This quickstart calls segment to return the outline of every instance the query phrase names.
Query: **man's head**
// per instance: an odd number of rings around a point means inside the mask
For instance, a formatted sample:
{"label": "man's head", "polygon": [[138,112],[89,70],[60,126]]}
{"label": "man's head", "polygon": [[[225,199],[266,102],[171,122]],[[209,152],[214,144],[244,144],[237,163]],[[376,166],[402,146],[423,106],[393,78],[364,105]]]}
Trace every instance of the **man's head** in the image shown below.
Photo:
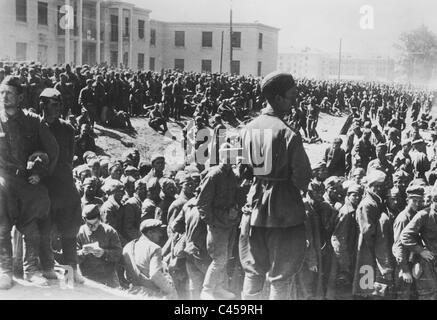
{"label": "man's head", "polygon": [[343,142],[341,138],[339,137],[338,137],[334,139],[333,142],[333,149],[336,150],[340,149],[341,146]]}
{"label": "man's head", "polygon": [[376,194],[380,196],[384,195],[384,189],[386,177],[386,174],[381,171],[377,170],[373,170],[372,172],[367,175],[366,179],[367,183],[367,187],[369,191]]}
{"label": "man's head", "polygon": [[122,163],[119,161],[112,161],[109,165],[108,167],[111,178],[115,180],[120,180],[122,176],[123,172]]}
{"label": "man's head", "polygon": [[174,180],[167,178],[164,178],[160,179],[161,188],[164,195],[169,197],[173,197],[175,196],[177,192],[177,188],[175,183]]}
{"label": "man's head", "polygon": [[326,166],[326,162],[322,161],[319,161],[312,169],[313,177],[314,177],[319,181],[323,182],[324,181],[328,178],[328,170]]}
{"label": "man's head", "polygon": [[86,178],[83,182],[82,184],[83,190],[85,197],[89,198],[93,198],[96,196],[97,192],[97,180],[94,178]]}
{"label": "man's head", "polygon": [[162,174],[165,168],[165,158],[163,155],[159,154],[156,154],[152,156],[151,161],[152,166],[155,171],[155,172],[160,173]]}
{"label": "man's head", "polygon": [[272,108],[280,113],[288,113],[292,106],[296,104],[297,88],[294,80],[291,74],[278,72],[274,72],[267,75],[262,81],[261,86],[261,90],[263,95],[272,107]]}
{"label": "man's head", "polygon": [[359,184],[360,185],[365,175],[365,172],[363,168],[355,168],[352,172],[351,176],[351,180],[357,184]]}
{"label": "man's head", "polygon": [[314,202],[319,203],[323,201],[323,196],[325,192],[325,188],[323,184],[323,183],[315,181],[311,181],[308,186],[308,195]]}
{"label": "man's head", "polygon": [[143,182],[145,181],[141,179],[135,182],[135,192],[140,200],[143,201],[146,199],[147,195],[147,183]]}
{"label": "man's head", "polygon": [[361,185],[355,183],[351,183],[353,184],[350,184],[347,190],[347,197],[348,201],[352,204],[352,206],[356,208],[361,200],[361,198],[363,193],[363,189]]}
{"label": "man's head", "polygon": [[121,181],[111,180],[106,186],[105,184],[105,189],[107,193],[109,196],[113,196],[114,200],[118,203],[121,203],[121,199],[122,200],[125,193],[125,189],[123,183],[119,182]]}
{"label": "man's head", "polygon": [[341,201],[343,194],[342,186],[340,178],[336,176],[332,176],[328,178],[327,178],[324,183],[326,192],[331,200],[336,201]]}
{"label": "man's head", "polygon": [[91,232],[95,232],[100,225],[101,224],[100,211],[98,206],[94,204],[88,204],[87,206],[86,204],[82,210],[82,216],[86,226]]}
{"label": "man's head", "polygon": [[23,89],[20,82],[20,78],[13,76],[8,76],[3,79],[0,85],[0,111],[4,111],[8,116],[13,116],[17,112],[20,105],[23,100]]}
{"label": "man's head", "polygon": [[401,198],[401,194],[400,190],[396,187],[393,187],[387,191],[386,197],[387,199],[387,205],[389,209],[396,212],[399,211],[399,203]]}
{"label": "man's head", "polygon": [[402,150],[404,154],[410,153],[409,152],[411,149],[411,140],[407,139],[406,139],[402,141]]}
{"label": "man's head", "polygon": [[61,117],[62,113],[62,99],[61,94],[58,90],[51,88],[45,88],[40,95],[40,107],[43,111],[43,117],[48,123],[52,123]]}
{"label": "man's head", "polygon": [[140,229],[141,233],[145,236],[151,241],[157,244],[161,244],[161,240],[164,235],[164,229],[161,221],[156,219],[145,219],[140,225]]}
{"label": "man's head", "polygon": [[369,141],[371,136],[372,131],[369,129],[365,129],[363,132],[363,137],[364,141]]}
{"label": "man's head", "polygon": [[386,160],[387,149],[387,145],[383,143],[379,143],[376,147],[376,154],[378,159],[381,160]]}
{"label": "man's head", "polygon": [[424,204],[424,201],[425,187],[413,185],[408,187],[406,191],[407,195],[407,199],[409,208],[416,212],[422,209]]}

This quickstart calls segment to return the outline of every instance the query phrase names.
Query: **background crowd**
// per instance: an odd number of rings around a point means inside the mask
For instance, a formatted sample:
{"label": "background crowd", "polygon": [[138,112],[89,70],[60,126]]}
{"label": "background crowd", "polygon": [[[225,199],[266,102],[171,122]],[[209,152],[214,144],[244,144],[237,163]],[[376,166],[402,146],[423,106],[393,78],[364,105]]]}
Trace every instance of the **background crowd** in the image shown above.
{"label": "background crowd", "polygon": [[[228,127],[243,126],[271,103],[263,94],[263,87],[259,78],[213,74],[202,74],[172,71],[153,72],[118,70],[90,66],[45,68],[33,63],[29,65],[4,66],[0,71],[0,79],[4,85],[18,88],[16,94],[23,97],[15,106],[52,133],[52,137],[38,136],[45,142],[34,146],[24,144],[21,161],[23,174],[13,174],[3,153],[18,158],[2,143],[0,170],[6,181],[2,190],[2,205],[9,214],[7,231],[14,225],[14,274],[39,285],[49,285],[48,279],[57,279],[55,264],[73,266],[75,282],[82,283],[83,277],[147,297],[190,299],[273,297],[267,287],[255,295],[242,295],[244,274],[248,270],[238,246],[245,234],[243,218],[250,213],[245,205],[250,187],[258,179],[240,157],[230,162],[231,145],[217,146],[217,165],[201,163],[183,163],[177,168],[166,168],[164,155],[156,154],[142,160],[137,149],[127,150],[120,160],[96,153],[94,124],[119,128],[132,128],[130,117],[148,116],[150,128],[166,133],[169,119],[185,124],[193,118],[197,129],[210,126],[215,137]],[[304,258],[297,273],[291,275],[284,293],[277,296],[298,299],[350,299],[354,298],[401,299],[437,299],[437,223],[435,206],[437,202],[437,129],[430,113],[434,100],[432,93],[404,86],[346,81],[321,81],[301,79],[296,81],[297,102],[282,119],[301,142],[310,143],[321,141],[317,128],[320,112],[347,117],[339,135],[311,167],[311,181],[300,188],[305,210],[305,243]],[[2,122],[2,138],[18,135],[7,116]],[[13,212],[25,213],[28,205],[41,209],[27,221],[14,217]],[[35,186],[43,186],[48,192],[47,204],[36,203],[34,197],[45,193]],[[11,241],[3,233],[2,254],[7,257],[5,241]],[[2,273],[11,275],[3,258]]]}

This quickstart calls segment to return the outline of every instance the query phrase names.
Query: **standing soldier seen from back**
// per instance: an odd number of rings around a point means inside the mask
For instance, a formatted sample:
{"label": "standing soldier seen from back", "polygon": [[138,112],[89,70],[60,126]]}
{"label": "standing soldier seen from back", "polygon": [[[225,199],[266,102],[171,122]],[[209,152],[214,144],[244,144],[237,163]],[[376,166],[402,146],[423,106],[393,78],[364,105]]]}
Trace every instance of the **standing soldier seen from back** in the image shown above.
{"label": "standing soldier seen from back", "polygon": [[[297,89],[294,79],[290,74],[282,73],[272,73],[265,77],[262,83],[262,93],[269,103],[259,116],[248,124],[242,133],[243,154],[253,168],[255,178],[248,195],[248,201],[246,205],[250,214],[245,213],[241,225],[240,248],[240,258],[245,274],[243,289],[243,299],[260,299],[266,275],[270,283],[270,299],[286,299],[289,292],[289,283],[293,275],[296,274],[303,262],[306,243],[304,222],[305,218],[305,209],[300,191],[306,191],[311,175],[311,167],[301,139],[282,119],[284,115],[290,111],[292,105],[296,103]],[[263,154],[268,159],[259,159],[259,154]]]}

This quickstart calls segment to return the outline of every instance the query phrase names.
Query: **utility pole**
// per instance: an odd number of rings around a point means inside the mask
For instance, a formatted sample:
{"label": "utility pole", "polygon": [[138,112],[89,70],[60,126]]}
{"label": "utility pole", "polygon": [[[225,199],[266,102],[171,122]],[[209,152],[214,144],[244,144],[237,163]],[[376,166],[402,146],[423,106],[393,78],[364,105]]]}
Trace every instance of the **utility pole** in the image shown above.
{"label": "utility pole", "polygon": [[339,52],[339,58],[338,73],[338,81],[340,81],[341,75],[341,58],[342,44],[342,40],[340,37]]}
{"label": "utility pole", "polygon": [[220,73],[222,73],[222,68],[223,58],[223,54],[224,38],[224,31],[222,31],[221,44],[220,62]]}
{"label": "utility pole", "polygon": [[233,36],[232,19],[232,0],[230,2],[230,73],[232,76],[232,70],[233,52],[233,40],[232,42]]}

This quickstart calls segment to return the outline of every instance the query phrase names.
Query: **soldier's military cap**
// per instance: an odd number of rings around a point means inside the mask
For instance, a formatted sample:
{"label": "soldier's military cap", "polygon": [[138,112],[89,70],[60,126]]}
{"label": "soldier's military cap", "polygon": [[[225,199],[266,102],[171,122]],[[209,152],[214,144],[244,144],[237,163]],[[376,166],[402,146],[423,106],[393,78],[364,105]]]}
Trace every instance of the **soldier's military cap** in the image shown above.
{"label": "soldier's military cap", "polygon": [[91,151],[86,151],[83,155],[83,160],[87,162],[89,158],[90,159],[95,158],[97,159],[97,156],[95,152]]}
{"label": "soldier's military cap", "polygon": [[107,193],[111,194],[117,191],[123,191],[124,189],[124,184],[117,180],[112,180],[105,183],[105,189]]}
{"label": "soldier's military cap", "polygon": [[415,185],[410,185],[406,190],[407,196],[410,197],[420,197],[420,198],[424,196],[425,192],[425,190],[423,186]]}
{"label": "soldier's military cap", "polygon": [[143,233],[147,232],[149,230],[157,228],[161,229],[163,226],[162,222],[160,220],[156,219],[147,219],[143,221],[142,221],[140,225],[140,231]]}
{"label": "soldier's military cap", "polygon": [[100,217],[100,213],[99,206],[95,204],[88,204],[84,206],[82,210],[82,217],[88,220],[92,220]]}
{"label": "soldier's military cap", "polygon": [[151,162],[153,165],[154,161],[155,161],[159,159],[164,159],[165,161],[165,159],[164,155],[160,154],[153,154],[151,158]]}
{"label": "soldier's military cap", "polygon": [[347,194],[355,193],[362,194],[363,190],[363,187],[361,185],[354,183],[353,183],[349,185],[347,189]]}
{"label": "soldier's military cap", "polygon": [[138,173],[138,169],[133,166],[127,166],[124,170],[125,174],[127,175],[131,175],[137,173]]}
{"label": "soldier's military cap", "polygon": [[51,88],[47,88],[43,90],[40,95],[40,98],[44,98],[56,100],[61,101],[61,94],[57,89]]}
{"label": "soldier's military cap", "polygon": [[88,171],[91,172],[91,170],[89,166],[85,164],[78,166],[76,169],[77,174],[80,175],[83,173]]}
{"label": "soldier's military cap", "polygon": [[413,180],[409,183],[408,188],[414,186],[420,186],[424,187],[428,185],[427,184],[425,180],[421,178],[417,178]]}
{"label": "soldier's military cap", "polygon": [[291,88],[295,86],[295,81],[293,77],[290,73],[285,73],[276,71],[269,74],[265,77],[264,78],[261,83],[261,90],[264,91],[265,87],[276,82],[281,83],[281,87],[286,85]]}
{"label": "soldier's military cap", "polygon": [[329,176],[324,182],[325,188],[335,187],[336,186],[341,183],[341,179],[337,176]]}
{"label": "soldier's military cap", "polygon": [[384,182],[386,178],[386,174],[383,172],[379,170],[372,170],[371,173],[366,176],[366,180],[369,186],[370,186],[376,183],[384,183]]}

